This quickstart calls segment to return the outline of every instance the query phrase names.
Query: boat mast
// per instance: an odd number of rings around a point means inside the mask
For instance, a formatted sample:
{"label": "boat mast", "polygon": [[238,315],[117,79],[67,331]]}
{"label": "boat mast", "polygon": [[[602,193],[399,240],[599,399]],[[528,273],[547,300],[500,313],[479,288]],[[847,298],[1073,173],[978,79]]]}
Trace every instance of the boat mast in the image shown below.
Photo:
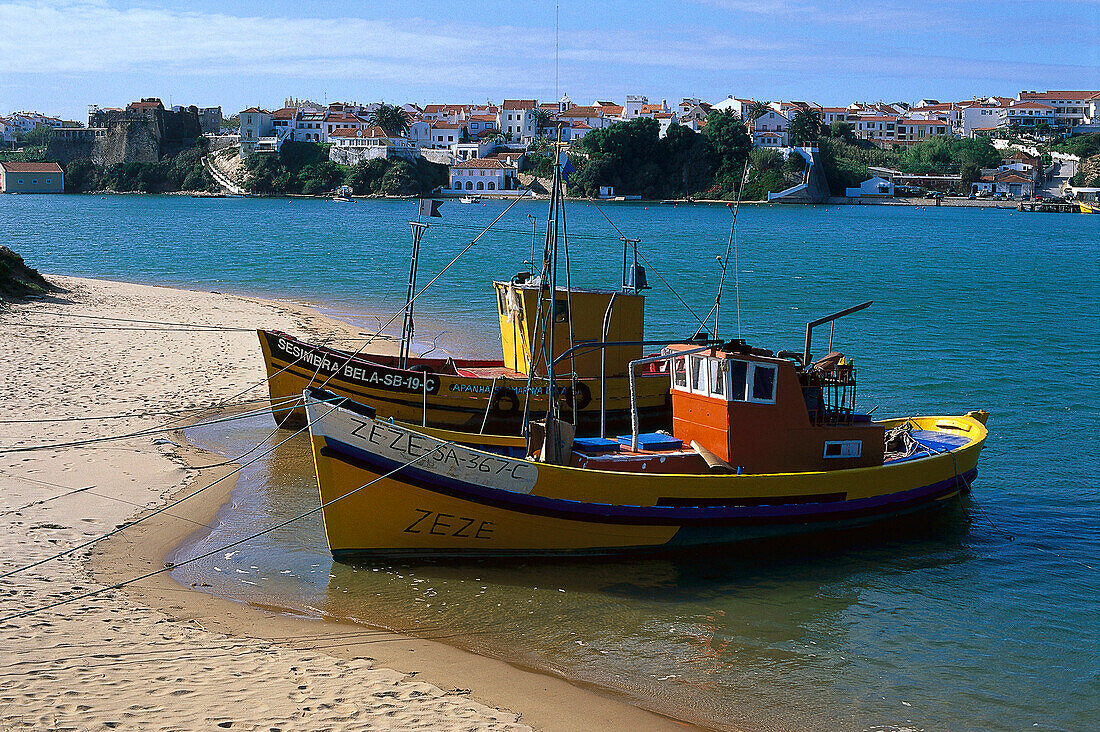
{"label": "boat mast", "polygon": [[421,213],[418,205],[418,216],[416,222],[409,221],[412,235],[412,244],[410,270],[400,345],[399,356],[399,368],[406,369],[414,332],[413,310],[416,293],[416,280],[418,265],[419,248],[421,237],[429,225],[421,222]]}

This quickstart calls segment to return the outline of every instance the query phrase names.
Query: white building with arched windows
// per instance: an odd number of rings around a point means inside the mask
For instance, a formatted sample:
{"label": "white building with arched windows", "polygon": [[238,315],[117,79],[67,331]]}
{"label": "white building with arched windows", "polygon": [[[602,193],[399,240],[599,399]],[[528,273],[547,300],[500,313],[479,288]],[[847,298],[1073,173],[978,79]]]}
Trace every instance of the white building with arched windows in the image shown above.
{"label": "white building with arched windows", "polygon": [[494,158],[473,158],[463,162],[450,166],[450,188],[454,193],[511,191],[519,188],[516,167]]}

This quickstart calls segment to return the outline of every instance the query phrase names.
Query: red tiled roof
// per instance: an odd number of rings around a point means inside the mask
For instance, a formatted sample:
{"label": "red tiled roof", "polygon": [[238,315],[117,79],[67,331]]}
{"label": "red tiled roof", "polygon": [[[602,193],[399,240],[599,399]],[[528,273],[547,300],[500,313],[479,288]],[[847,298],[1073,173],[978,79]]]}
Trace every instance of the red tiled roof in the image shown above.
{"label": "red tiled roof", "polygon": [[365,121],[355,115],[344,113],[337,113],[334,112],[326,114],[324,122],[329,123],[362,123]]}
{"label": "red tiled roof", "polygon": [[270,112],[257,107],[251,107],[244,110],[239,114],[250,113],[255,113],[270,114]]}
{"label": "red tiled roof", "polygon": [[477,133],[477,137],[482,139],[499,133],[499,130],[489,128],[481,131]]}
{"label": "red tiled roof", "polygon": [[470,121],[489,121],[496,122],[496,116],[488,114],[475,114],[470,116]]}
{"label": "red tiled roof", "polygon": [[443,121],[435,121],[430,124],[435,129],[459,129],[462,127],[460,125]]}
{"label": "red tiled roof", "polygon": [[387,138],[390,136],[380,127],[376,126],[372,126],[365,129],[345,128],[338,128],[329,133],[329,137],[344,137],[351,138],[355,137],[362,138]]}
{"label": "red tiled roof", "polygon": [[598,117],[602,115],[594,107],[574,107],[570,109],[560,112],[555,116],[558,118],[583,118]]}
{"label": "red tiled roof", "polygon": [[1049,90],[1045,92],[1022,92],[1018,95],[1020,100],[1051,99],[1082,100],[1089,99],[1100,93],[1096,90],[1086,91]]}
{"label": "red tiled roof", "polygon": [[436,113],[444,111],[446,109],[446,105],[438,104],[429,104],[424,107],[422,111],[425,113]]}
{"label": "red tiled roof", "polygon": [[473,158],[452,166],[452,169],[503,169],[511,166],[507,166],[498,159],[482,158]]}
{"label": "red tiled roof", "polygon": [[278,119],[292,119],[295,115],[297,111],[295,108],[288,107],[284,107],[272,113],[273,118]]}
{"label": "red tiled roof", "polygon": [[671,112],[658,112],[654,114],[654,118],[659,119],[669,119],[673,116]]}
{"label": "red tiled roof", "polygon": [[644,104],[639,108],[639,113],[643,114],[663,111],[663,106],[658,104]]}
{"label": "red tiled roof", "polygon": [[59,164],[55,163],[27,162],[14,162],[4,161],[0,163],[0,168],[9,173],[61,173],[63,172]]}
{"label": "red tiled roof", "polygon": [[1013,104],[1009,107],[1010,111],[1013,109],[1036,109],[1053,110],[1054,106],[1031,101],[1021,102]]}
{"label": "red tiled roof", "polygon": [[536,100],[508,100],[504,100],[502,105],[504,110],[521,110],[534,109],[536,105]]}
{"label": "red tiled roof", "polygon": [[594,129],[586,123],[582,122],[574,122],[569,126],[573,129]]}

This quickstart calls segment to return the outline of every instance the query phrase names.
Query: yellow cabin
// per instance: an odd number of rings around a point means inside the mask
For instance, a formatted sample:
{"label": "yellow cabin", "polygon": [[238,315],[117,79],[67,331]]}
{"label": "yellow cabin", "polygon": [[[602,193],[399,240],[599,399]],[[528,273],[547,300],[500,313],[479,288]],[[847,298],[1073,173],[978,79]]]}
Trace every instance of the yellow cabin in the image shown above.
{"label": "yellow cabin", "polygon": [[[585,290],[558,288],[554,300],[553,358],[563,354],[572,346],[587,342],[642,341],[644,332],[644,294],[606,290]],[[503,354],[504,366],[522,374],[527,374],[533,358],[535,362],[535,376],[547,376],[546,359],[541,356],[543,329],[535,320],[545,318],[549,307],[548,289],[521,275],[508,282],[495,281]],[[601,349],[584,349],[555,367],[556,375],[565,375],[572,371],[580,377],[599,377],[601,373]],[[613,346],[606,350],[606,376],[611,377],[627,376],[629,361],[643,357],[643,346]]]}

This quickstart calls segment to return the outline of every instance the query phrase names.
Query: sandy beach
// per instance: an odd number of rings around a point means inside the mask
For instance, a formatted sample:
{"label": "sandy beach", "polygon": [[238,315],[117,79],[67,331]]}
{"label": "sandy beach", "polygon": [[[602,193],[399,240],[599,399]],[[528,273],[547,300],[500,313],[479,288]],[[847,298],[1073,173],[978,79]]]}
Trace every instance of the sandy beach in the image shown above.
{"label": "sandy beach", "polygon": [[[566,681],[467,653],[434,641],[409,638],[359,625],[295,617],[267,608],[223,600],[180,585],[164,572],[139,582],[0,623],[3,665],[0,692],[0,729],[222,729],[267,730],[388,729],[683,729],[682,725]],[[83,543],[229,474],[235,466],[186,444],[178,430],[189,421],[232,413],[217,405],[267,397],[254,328],[278,329],[316,339],[361,337],[356,328],[322,317],[304,305],[219,294],[65,277],[48,277],[64,291],[43,299],[0,308],[0,357],[6,386],[0,418],[0,575]],[[89,548],[0,579],[0,618],[76,597],[159,569],[187,535],[206,529],[234,487],[232,476],[193,498]],[[156,429],[136,437],[88,443],[94,439]],[[86,444],[26,449],[79,441]]]}

